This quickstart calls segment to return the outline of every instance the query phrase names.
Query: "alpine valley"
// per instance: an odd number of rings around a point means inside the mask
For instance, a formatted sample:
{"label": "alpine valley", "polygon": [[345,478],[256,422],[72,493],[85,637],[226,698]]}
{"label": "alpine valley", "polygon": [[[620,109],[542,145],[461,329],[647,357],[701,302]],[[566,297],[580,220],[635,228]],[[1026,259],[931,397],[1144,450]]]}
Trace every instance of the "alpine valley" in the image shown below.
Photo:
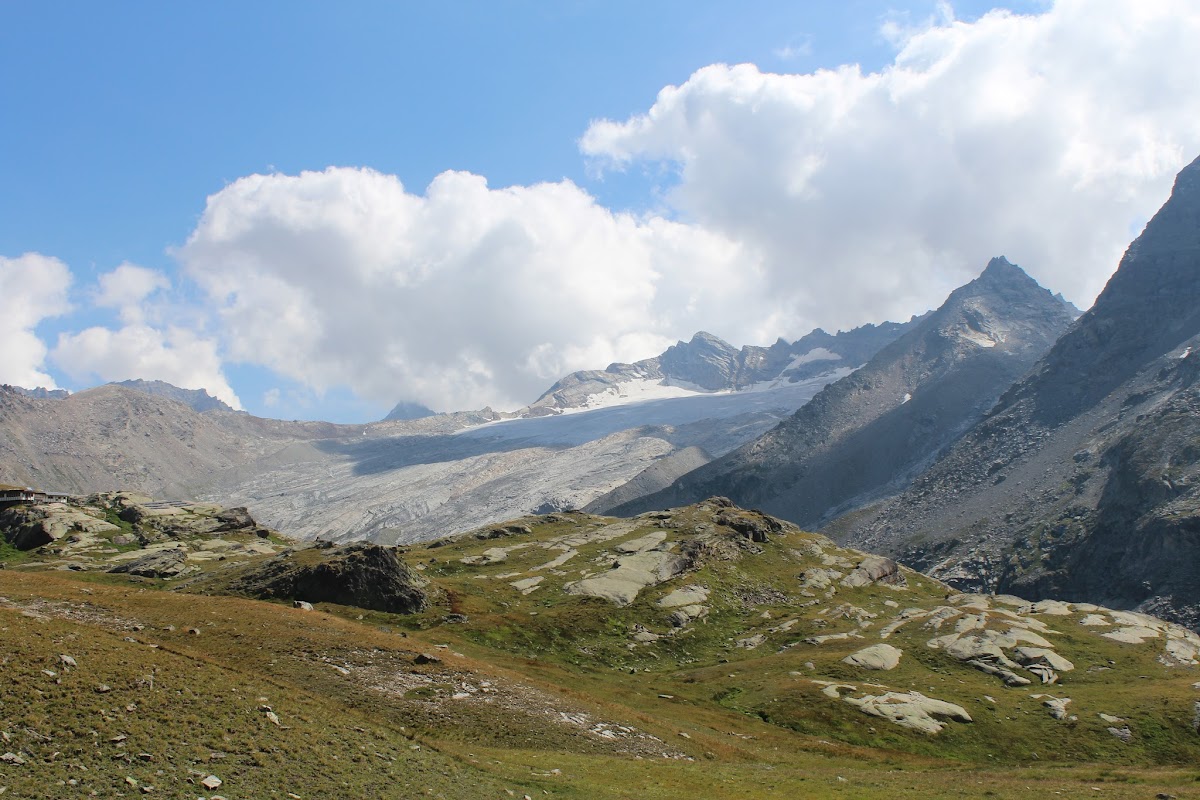
{"label": "alpine valley", "polygon": [[1095,305],[1082,313],[1000,256],[934,310],[911,319],[739,349],[703,331],[650,359],[567,375],[522,410],[438,413],[406,400],[382,421],[357,425],[263,419],[234,411],[202,390],[133,380],[74,393],[0,387],[0,795],[225,797],[904,798],[1181,797],[1195,792],[1200,739],[1200,158],[1179,174],[1171,196],[1132,244]]}

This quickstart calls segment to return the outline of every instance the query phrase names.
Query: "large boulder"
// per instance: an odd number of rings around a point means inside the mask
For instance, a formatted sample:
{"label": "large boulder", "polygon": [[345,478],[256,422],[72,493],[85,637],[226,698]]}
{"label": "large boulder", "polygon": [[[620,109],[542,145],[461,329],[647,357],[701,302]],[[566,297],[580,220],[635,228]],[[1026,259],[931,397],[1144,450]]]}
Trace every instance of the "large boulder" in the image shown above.
{"label": "large boulder", "polygon": [[868,669],[887,671],[894,669],[899,665],[903,652],[897,648],[890,645],[881,643],[860,650],[843,659],[844,663]]}
{"label": "large boulder", "polygon": [[235,593],[266,599],[281,599],[313,603],[327,602],[393,613],[413,613],[427,608],[428,598],[424,588],[428,582],[413,572],[399,559],[394,548],[361,543],[340,547],[318,547],[282,554],[261,564],[239,578],[228,588]]}
{"label": "large boulder", "polygon": [[213,532],[237,531],[256,528],[257,524],[248,511],[247,507],[238,507],[221,510],[214,517],[222,524]]}
{"label": "large boulder", "polygon": [[[717,524],[731,528],[756,543],[765,543],[769,541],[769,534],[778,532],[783,529],[781,523],[777,520],[758,511],[741,509],[731,506],[715,515],[712,520]],[[713,498],[714,501],[722,501],[729,503],[726,498]]]}
{"label": "large boulder", "polygon": [[120,564],[108,570],[110,573],[127,574],[148,578],[161,579],[167,579],[175,577],[184,571],[187,565],[187,552],[182,549],[165,549],[149,552],[137,558]]}
{"label": "large boulder", "polygon": [[906,586],[906,581],[896,562],[883,556],[867,555],[859,564],[842,582],[844,586],[851,588],[866,586],[873,584],[881,584],[893,586]]}

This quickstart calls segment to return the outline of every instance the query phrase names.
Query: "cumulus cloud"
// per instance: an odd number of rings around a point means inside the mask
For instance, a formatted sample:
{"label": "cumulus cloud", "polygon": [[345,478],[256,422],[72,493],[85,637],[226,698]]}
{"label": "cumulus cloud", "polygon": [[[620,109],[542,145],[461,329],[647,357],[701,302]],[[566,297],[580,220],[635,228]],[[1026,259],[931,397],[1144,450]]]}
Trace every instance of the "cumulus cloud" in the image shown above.
{"label": "cumulus cloud", "polygon": [[581,139],[581,150],[606,169],[664,161],[677,167],[667,196],[679,217],[760,253],[763,285],[787,308],[791,334],[813,324],[844,328],[868,319],[900,318],[940,302],[948,290],[977,274],[990,256],[1005,254],[1040,281],[1086,308],[1115,268],[1126,244],[1167,196],[1174,173],[1200,152],[1200,50],[1200,8],[1188,0],[1130,3],[1120,0],[1061,0],[1041,14],[1024,16],[996,10],[971,23],[955,20],[948,5],[922,26],[887,23],[883,31],[899,48],[893,64],[874,74],[850,65],[806,74],[764,74],[752,65],[705,67],[680,86],[663,89],[650,109],[623,121],[596,121]]}
{"label": "cumulus cloud", "polygon": [[31,388],[41,387],[56,388],[55,380],[43,370],[47,348],[35,332],[37,325],[46,319],[62,315],[69,310],[68,291],[72,278],[67,266],[57,259],[34,253],[28,253],[15,258],[0,257],[0,343],[0,382]]}
{"label": "cumulus cloud", "polygon": [[654,354],[680,336],[718,321],[732,328],[753,329],[761,320],[753,254],[718,234],[664,219],[611,212],[570,181],[492,190],[478,175],[452,171],[439,175],[422,196],[408,192],[396,177],[364,169],[332,168],[298,175],[254,175],[238,180],[210,198],[196,230],[177,254],[190,277],[203,286],[217,307],[230,359],[264,365],[319,391],[341,384],[382,405],[409,398],[446,411],[492,404],[512,408],[529,402],[565,372]]}
{"label": "cumulus cloud", "polygon": [[130,323],[138,323],[143,321],[145,315],[144,302],[152,295],[171,286],[169,279],[160,272],[126,262],[111,271],[100,276],[95,294],[95,303],[101,307],[116,309],[123,322]]}

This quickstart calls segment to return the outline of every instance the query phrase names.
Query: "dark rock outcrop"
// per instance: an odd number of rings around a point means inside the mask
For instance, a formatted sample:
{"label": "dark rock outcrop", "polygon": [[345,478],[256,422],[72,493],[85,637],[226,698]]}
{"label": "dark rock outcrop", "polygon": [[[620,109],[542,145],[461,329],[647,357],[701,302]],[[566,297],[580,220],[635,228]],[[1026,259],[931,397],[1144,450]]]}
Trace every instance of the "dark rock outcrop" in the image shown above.
{"label": "dark rock outcrop", "polygon": [[[730,503],[726,509],[712,516],[714,523],[733,529],[755,543],[765,543],[769,541],[769,534],[782,530],[782,526],[779,521],[755,510],[747,510],[736,508]],[[713,498],[715,500],[729,502],[726,498]]]}
{"label": "dark rock outcrop", "polygon": [[65,530],[56,532],[46,524],[48,516],[34,507],[18,506],[0,510],[0,529],[6,542],[19,550],[31,550],[53,542],[64,534]]}
{"label": "dark rock outcrop", "polygon": [[370,544],[355,544],[336,548],[318,547],[282,554],[259,565],[237,579],[228,587],[231,592],[264,599],[302,600],[311,603],[327,602],[393,613],[412,613],[427,608],[428,598],[423,588],[428,583],[409,569],[398,557],[393,548]]}
{"label": "dark rock outcrop", "polygon": [[249,529],[254,529],[258,527],[257,523],[251,516],[247,508],[243,507],[224,509],[215,515],[215,519],[219,521],[221,525],[213,532],[243,531]]}

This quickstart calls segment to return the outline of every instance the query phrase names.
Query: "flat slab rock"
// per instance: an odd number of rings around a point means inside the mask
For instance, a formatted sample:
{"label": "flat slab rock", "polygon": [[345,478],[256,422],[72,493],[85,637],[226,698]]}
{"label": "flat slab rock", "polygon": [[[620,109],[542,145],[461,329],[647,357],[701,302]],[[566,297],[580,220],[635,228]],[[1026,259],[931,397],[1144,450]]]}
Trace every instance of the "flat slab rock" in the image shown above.
{"label": "flat slab rock", "polygon": [[568,584],[565,588],[568,594],[600,597],[619,606],[632,604],[642,589],[662,583],[684,572],[688,561],[681,556],[672,553],[653,550],[635,553],[619,558],[608,572]]}
{"label": "flat slab rock", "polygon": [[844,658],[842,662],[867,669],[889,671],[899,666],[903,651],[889,644],[877,644],[862,649]]}
{"label": "flat slab rock", "polygon": [[700,604],[707,601],[709,594],[709,589],[697,586],[686,586],[672,591],[657,602],[658,606],[662,608],[675,608]]}
{"label": "flat slab rock", "polygon": [[905,693],[889,692],[882,695],[868,695],[861,698],[843,697],[844,701],[859,708],[864,713],[885,719],[899,726],[916,730],[932,735],[940,732],[945,726],[940,720],[945,719],[966,723],[974,722],[966,710],[955,704],[927,697],[915,691]]}

